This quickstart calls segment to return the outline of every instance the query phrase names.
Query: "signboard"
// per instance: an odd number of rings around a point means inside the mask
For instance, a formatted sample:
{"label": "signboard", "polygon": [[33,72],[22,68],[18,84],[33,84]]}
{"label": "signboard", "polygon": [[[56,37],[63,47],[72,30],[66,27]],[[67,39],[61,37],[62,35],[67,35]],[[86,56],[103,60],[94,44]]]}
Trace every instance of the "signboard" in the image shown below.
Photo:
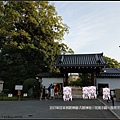
{"label": "signboard", "polygon": [[110,100],[110,89],[108,88],[103,88],[103,100]]}
{"label": "signboard", "polygon": [[88,99],[89,97],[89,87],[82,87],[82,92],[83,94],[82,95],[83,99]]}
{"label": "signboard", "polygon": [[23,89],[23,85],[15,85],[15,90],[22,90]]}
{"label": "signboard", "polygon": [[54,97],[54,89],[50,89],[50,96],[53,97]]}
{"label": "signboard", "polygon": [[8,94],[8,97],[12,97],[14,95],[12,94]]}
{"label": "signboard", "polygon": [[96,90],[96,86],[90,86],[89,89],[89,99],[93,99],[97,97]]}
{"label": "signboard", "polygon": [[63,88],[63,99],[64,101],[68,101],[71,100],[72,102],[72,88],[68,86],[64,87]]}
{"label": "signboard", "polygon": [[83,94],[82,95],[83,99],[93,99],[97,97],[96,88],[96,86],[90,86],[86,87],[82,87],[82,92]]}
{"label": "signboard", "polygon": [[25,93],[24,92],[23,97],[27,97],[27,93]]}
{"label": "signboard", "polygon": [[114,91],[111,91],[111,95],[114,96],[115,95]]}

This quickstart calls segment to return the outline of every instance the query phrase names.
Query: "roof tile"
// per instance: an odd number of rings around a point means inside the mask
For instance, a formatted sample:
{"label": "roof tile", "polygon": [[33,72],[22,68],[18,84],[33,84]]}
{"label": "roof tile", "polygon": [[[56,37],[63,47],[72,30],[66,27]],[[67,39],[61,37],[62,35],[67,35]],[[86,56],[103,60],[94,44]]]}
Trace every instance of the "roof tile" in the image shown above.
{"label": "roof tile", "polygon": [[69,66],[80,66],[78,67],[83,66],[93,66],[91,67],[98,66],[105,66],[106,65],[106,61],[105,63],[103,56],[103,53],[99,53],[95,54],[77,54],[63,55],[58,55],[58,56],[55,62],[54,66],[57,66],[55,67],[60,66],[58,67],[62,66],[61,67],[67,66],[71,67]]}
{"label": "roof tile", "polygon": [[104,68],[104,72],[102,72],[96,75],[98,78],[108,77],[115,78],[120,78],[120,72],[118,68]]}

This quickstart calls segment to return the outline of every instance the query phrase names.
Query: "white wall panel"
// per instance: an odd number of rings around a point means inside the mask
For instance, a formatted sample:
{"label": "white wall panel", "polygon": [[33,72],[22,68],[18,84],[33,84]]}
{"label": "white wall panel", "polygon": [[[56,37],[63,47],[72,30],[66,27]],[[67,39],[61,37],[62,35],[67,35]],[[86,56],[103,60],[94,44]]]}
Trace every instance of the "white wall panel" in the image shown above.
{"label": "white wall panel", "polygon": [[43,80],[42,84],[45,86],[46,86],[47,89],[52,82],[52,84],[55,83],[63,83],[63,78],[42,78],[42,82]]}
{"label": "white wall panel", "polygon": [[98,84],[108,84],[110,89],[112,90],[118,88],[120,89],[120,78],[98,78],[96,79],[97,87],[98,89]]}

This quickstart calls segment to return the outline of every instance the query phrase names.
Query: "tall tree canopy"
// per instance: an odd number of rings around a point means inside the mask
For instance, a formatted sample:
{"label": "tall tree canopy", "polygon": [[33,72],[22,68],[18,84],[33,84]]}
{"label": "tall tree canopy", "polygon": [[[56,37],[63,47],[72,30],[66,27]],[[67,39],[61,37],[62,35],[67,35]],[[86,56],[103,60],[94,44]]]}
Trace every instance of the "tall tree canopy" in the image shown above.
{"label": "tall tree canopy", "polygon": [[7,82],[15,84],[13,81],[22,81],[23,83],[23,80],[29,77],[33,77],[40,72],[48,71],[53,72],[57,71],[52,66],[56,57],[58,54],[67,53],[73,53],[73,50],[66,45],[67,44],[62,43],[62,40],[64,40],[64,35],[69,32],[69,27],[65,24],[62,21],[62,17],[58,15],[58,14],[54,6],[52,5],[47,1],[12,1],[2,2],[1,0],[0,5],[0,46],[2,50],[1,54],[0,55],[1,56],[0,61],[0,66],[2,69],[0,72],[1,79],[3,79],[7,84]]}
{"label": "tall tree canopy", "polygon": [[105,56],[104,57],[104,58],[107,64],[106,68],[120,68],[120,63],[116,60],[112,58]]}

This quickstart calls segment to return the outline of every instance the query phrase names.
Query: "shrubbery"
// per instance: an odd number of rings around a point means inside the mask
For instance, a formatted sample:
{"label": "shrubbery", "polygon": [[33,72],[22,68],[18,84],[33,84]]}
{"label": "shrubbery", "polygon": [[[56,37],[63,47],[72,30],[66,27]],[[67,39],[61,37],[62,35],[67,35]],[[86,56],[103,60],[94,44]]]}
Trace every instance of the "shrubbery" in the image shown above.
{"label": "shrubbery", "polygon": [[38,95],[39,91],[39,83],[36,79],[32,78],[29,78],[25,80],[23,84],[23,93],[28,93],[28,97],[35,97],[35,99]]}

